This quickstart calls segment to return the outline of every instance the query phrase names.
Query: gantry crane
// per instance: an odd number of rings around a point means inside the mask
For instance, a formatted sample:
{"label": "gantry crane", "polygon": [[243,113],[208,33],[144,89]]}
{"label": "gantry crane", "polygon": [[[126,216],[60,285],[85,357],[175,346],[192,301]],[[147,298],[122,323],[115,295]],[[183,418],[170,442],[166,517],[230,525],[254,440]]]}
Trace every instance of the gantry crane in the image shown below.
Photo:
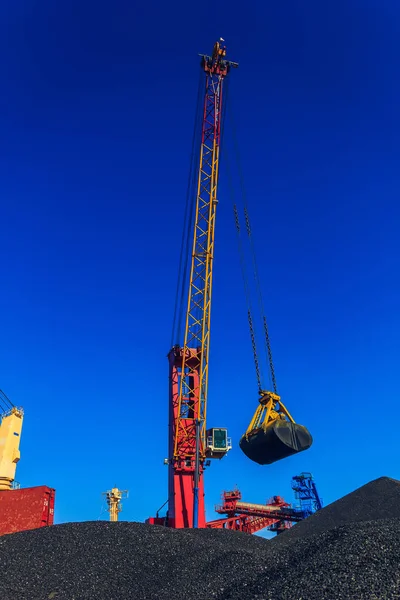
{"label": "gantry crane", "polygon": [[24,414],[22,408],[17,408],[9,399],[4,392],[0,390],[0,491],[12,489],[15,478],[17,464],[20,459],[20,441]]}
{"label": "gantry crane", "polygon": [[[222,38],[215,44],[212,55],[200,55],[204,86],[199,114],[200,150],[195,177],[188,178],[196,181],[195,202],[187,204],[187,218],[182,247],[179,289],[181,299],[188,284],[187,306],[176,308],[175,315],[184,316],[183,336],[178,324],[168,357],[169,361],[169,454],[165,462],[168,466],[168,507],[166,519],[151,518],[146,521],[176,528],[206,526],[203,474],[211,459],[224,457],[231,447],[226,428],[207,429],[206,423],[210,337],[210,328],[216,213],[222,127],[224,110],[224,83],[230,69],[239,65],[227,60]],[[250,459],[261,464],[268,464],[310,447],[312,439],[306,428],[296,424],[282,403],[274,385],[274,392],[265,391],[259,379],[260,406],[240,442],[240,447]],[[259,375],[252,319],[249,311],[249,322],[257,373]],[[186,246],[192,231],[192,249],[189,258],[189,250]],[[185,277],[187,266],[186,260],[190,260],[189,277]],[[238,228],[238,213],[234,212]]]}

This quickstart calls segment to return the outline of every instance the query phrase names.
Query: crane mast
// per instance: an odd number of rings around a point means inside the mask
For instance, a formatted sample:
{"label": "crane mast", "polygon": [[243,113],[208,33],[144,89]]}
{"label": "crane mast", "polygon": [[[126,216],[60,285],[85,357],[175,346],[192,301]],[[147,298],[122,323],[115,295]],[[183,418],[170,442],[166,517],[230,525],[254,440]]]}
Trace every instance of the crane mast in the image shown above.
{"label": "crane mast", "polygon": [[175,528],[205,526],[205,518],[203,472],[206,458],[222,458],[231,447],[225,429],[206,429],[211,308],[215,229],[221,136],[224,80],[231,67],[238,64],[226,61],[226,49],[217,41],[212,56],[201,55],[201,66],[205,76],[204,97],[202,115],[200,156],[197,179],[196,201],[187,306],[183,345],[175,345],[169,353],[170,382],[169,447],[169,492],[168,525]]}
{"label": "crane mast", "polygon": [[15,407],[3,391],[0,389],[0,491],[12,489],[15,480],[16,468],[20,458],[20,442],[24,413],[22,408]]}
{"label": "crane mast", "polygon": [[110,522],[117,522],[118,520],[119,513],[122,512],[122,498],[128,496],[128,490],[121,490],[115,487],[102,494],[105,495],[110,516]]}

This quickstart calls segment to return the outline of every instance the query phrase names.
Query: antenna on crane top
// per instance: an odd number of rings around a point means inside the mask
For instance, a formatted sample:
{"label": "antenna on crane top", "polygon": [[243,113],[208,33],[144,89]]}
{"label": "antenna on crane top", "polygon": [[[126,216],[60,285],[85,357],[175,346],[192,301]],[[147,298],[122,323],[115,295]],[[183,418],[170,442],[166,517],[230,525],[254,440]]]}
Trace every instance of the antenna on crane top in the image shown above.
{"label": "antenna on crane top", "polygon": [[128,498],[128,490],[120,490],[116,487],[112,488],[112,489],[102,493],[102,495],[105,495],[108,507],[108,511],[110,515],[110,522],[117,522],[119,513],[122,511],[122,504],[121,502],[122,498]]}

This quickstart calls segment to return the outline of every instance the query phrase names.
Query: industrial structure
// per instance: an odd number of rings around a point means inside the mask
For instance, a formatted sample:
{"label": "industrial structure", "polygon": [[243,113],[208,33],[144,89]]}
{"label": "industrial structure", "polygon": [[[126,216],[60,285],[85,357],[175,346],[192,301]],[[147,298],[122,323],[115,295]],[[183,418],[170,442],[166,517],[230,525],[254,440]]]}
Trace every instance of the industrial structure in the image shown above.
{"label": "industrial structure", "polygon": [[240,490],[236,489],[222,494],[222,503],[214,508],[217,513],[226,516],[207,523],[207,528],[222,528],[245,532],[252,534],[265,528],[279,532],[289,527],[287,523],[298,522],[304,518],[300,510],[292,508],[284,499],[279,496],[275,496],[269,500],[266,504],[255,504],[242,501],[242,496]]}
{"label": "industrial structure", "polygon": [[[197,172],[196,200],[194,213],[194,223],[186,223],[188,228],[194,227],[191,257],[188,300],[185,315],[183,344],[174,344],[169,353],[169,455],[166,461],[169,468],[167,525],[174,528],[191,527],[205,527],[204,485],[203,476],[207,460],[223,457],[231,447],[226,428],[206,429],[206,418],[209,358],[211,304],[215,223],[223,102],[223,86],[225,78],[232,67],[237,67],[236,63],[226,60],[226,49],[217,41],[212,56],[201,56],[201,66],[205,76],[201,126],[200,156]],[[150,523],[165,523],[157,517],[149,519]],[[179,284],[183,294],[186,281],[184,276]],[[181,257],[183,264],[188,258],[187,254]],[[192,198],[188,198],[189,205]]]}
{"label": "industrial structure", "polygon": [[[200,101],[193,144],[195,148],[199,132],[199,153],[197,165],[192,164],[184,227],[173,332],[172,347],[169,353],[169,454],[165,461],[168,467],[168,506],[166,518],[156,517],[148,519],[148,523],[165,525],[175,528],[206,526],[204,499],[204,471],[214,458],[222,459],[232,447],[226,428],[207,428],[206,419],[207,410],[211,311],[216,211],[222,130],[224,119],[224,82],[230,71],[239,65],[226,59],[226,49],[221,38],[215,45],[211,55],[201,55],[201,70],[203,74],[199,96]],[[278,395],[266,319],[263,313],[265,339],[273,385],[273,392],[266,390],[261,381],[252,314],[249,305],[248,318],[258,384],[259,405],[240,442],[241,449],[250,459],[260,464],[270,464],[306,449],[312,445],[312,438],[307,429],[295,422]],[[245,212],[247,233],[252,235],[247,208]],[[240,235],[239,215],[235,204],[235,217],[238,234]],[[186,307],[182,299],[187,292]]]}
{"label": "industrial structure", "polygon": [[54,524],[54,514],[55,490],[46,486],[41,486],[26,488],[22,488],[15,482],[16,468],[20,458],[20,444],[24,412],[22,408],[15,406],[4,392],[0,390],[0,520],[0,535],[36,528]]}
{"label": "industrial structure", "polygon": [[292,489],[294,490],[296,499],[299,501],[300,506],[305,518],[323,507],[323,502],[319,494],[313,477],[311,473],[304,472],[299,475],[292,478]]}
{"label": "industrial structure", "polygon": [[110,517],[110,522],[117,522],[118,520],[119,513],[122,512],[122,499],[128,497],[128,490],[120,490],[116,487],[103,493],[106,497],[107,504]]}
{"label": "industrial structure", "polygon": [[12,404],[10,400],[2,390],[0,390],[0,491],[12,489],[15,479],[17,462],[20,460],[20,443],[24,413],[22,408],[18,408]]}
{"label": "industrial structure", "polygon": [[[226,78],[237,63],[228,60],[222,38],[215,44],[211,55],[201,55],[201,80],[195,133],[193,141],[194,152],[186,207],[172,339],[169,354],[169,426],[168,457],[164,460],[168,468],[167,516],[149,518],[146,522],[175,528],[194,527],[228,528],[253,533],[265,527],[277,532],[304,518],[305,510],[294,508],[276,495],[264,505],[243,502],[239,489],[224,493],[222,504],[215,509],[222,518],[206,523],[204,495],[204,472],[213,459],[222,459],[233,446],[226,427],[207,428],[207,415],[210,335],[216,212],[218,201],[218,186],[222,132],[226,105],[224,87]],[[246,269],[242,259],[242,265],[248,309],[247,314],[258,388],[258,405],[254,415],[240,440],[240,448],[249,459],[261,465],[267,465],[303,451],[312,445],[312,437],[305,427],[296,423],[278,393],[269,337],[254,251],[253,268],[258,292],[260,316],[262,320],[264,344],[272,387],[270,392],[262,381],[252,308],[248,292]],[[0,534],[53,524],[55,490],[45,487],[15,489],[16,466],[20,458],[20,440],[24,413],[22,409],[15,407],[4,393],[0,394]],[[318,510],[322,502],[315,500],[316,488],[305,473],[294,488],[300,501],[311,503],[307,510]],[[121,500],[128,492],[115,487],[105,493],[111,521],[117,521],[122,508]],[[241,229],[238,208],[234,202],[234,212],[240,250]],[[247,234],[252,248],[252,237],[248,210],[245,205],[244,210]]]}
{"label": "industrial structure", "polygon": [[278,534],[290,528],[294,524],[306,518],[322,508],[322,502],[319,496],[315,482],[310,473],[302,473],[292,478],[292,488],[295,493],[295,498],[299,501],[299,505],[294,507],[279,496],[274,496],[264,504],[247,503],[243,501],[241,492],[237,489],[222,493],[222,503],[214,508],[217,513],[225,516],[207,523],[206,528],[223,528],[253,534],[265,528],[270,531]]}

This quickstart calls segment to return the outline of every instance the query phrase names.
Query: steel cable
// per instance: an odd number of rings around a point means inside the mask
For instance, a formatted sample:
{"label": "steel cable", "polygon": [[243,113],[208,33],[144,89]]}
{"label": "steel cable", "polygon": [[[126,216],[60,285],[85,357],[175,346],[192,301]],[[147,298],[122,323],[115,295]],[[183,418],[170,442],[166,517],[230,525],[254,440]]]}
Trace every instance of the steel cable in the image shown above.
{"label": "steel cable", "polygon": [[240,181],[240,186],[243,204],[243,208],[245,217],[246,229],[249,241],[253,266],[253,271],[257,292],[259,308],[264,330],[264,343],[268,359],[270,377],[274,393],[277,393],[277,385],[273,360],[269,333],[261,287],[257,262],[248,208],[246,191],[245,190],[243,173],[241,165],[239,149],[236,132],[236,127],[232,110],[230,110],[229,115],[233,138],[233,143],[236,157],[237,169]]}
{"label": "steel cable", "polygon": [[262,381],[261,371],[258,357],[256,337],[253,323],[251,297],[246,268],[246,264],[241,235],[241,231],[239,215],[235,201],[235,194],[233,185],[228,152],[226,152],[226,161],[225,161],[227,172],[228,183],[232,200],[235,224],[237,235],[238,246],[241,269],[247,307],[247,313],[249,329],[253,353],[254,364],[255,366],[258,391],[260,393],[262,389],[261,381]]}
{"label": "steel cable", "polygon": [[194,125],[192,138],[191,155],[184,216],[184,224],[182,232],[178,274],[175,298],[174,312],[171,336],[171,347],[175,344],[179,343],[182,333],[183,305],[186,288],[187,275],[189,259],[189,249],[191,229],[196,197],[195,188],[197,171],[196,166],[197,162],[199,145],[198,141],[199,135],[199,114],[201,109],[202,93],[203,72],[200,70]]}

